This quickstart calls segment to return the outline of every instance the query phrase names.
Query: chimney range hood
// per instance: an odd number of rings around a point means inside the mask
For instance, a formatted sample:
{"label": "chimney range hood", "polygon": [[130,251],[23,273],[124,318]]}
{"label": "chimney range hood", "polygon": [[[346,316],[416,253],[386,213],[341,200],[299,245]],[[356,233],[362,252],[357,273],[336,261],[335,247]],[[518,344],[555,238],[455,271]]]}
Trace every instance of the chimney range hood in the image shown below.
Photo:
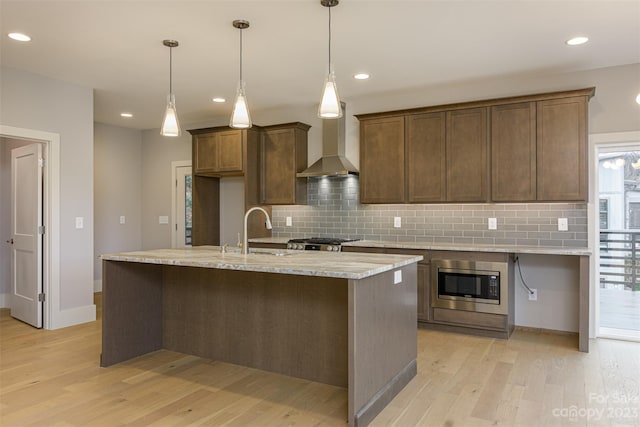
{"label": "chimney range hood", "polygon": [[309,177],[340,176],[358,174],[358,170],[345,156],[346,149],[345,140],[346,131],[345,126],[346,119],[345,104],[342,103],[343,114],[342,118],[336,119],[323,119],[322,132],[322,157],[301,173],[297,173],[297,177]]}

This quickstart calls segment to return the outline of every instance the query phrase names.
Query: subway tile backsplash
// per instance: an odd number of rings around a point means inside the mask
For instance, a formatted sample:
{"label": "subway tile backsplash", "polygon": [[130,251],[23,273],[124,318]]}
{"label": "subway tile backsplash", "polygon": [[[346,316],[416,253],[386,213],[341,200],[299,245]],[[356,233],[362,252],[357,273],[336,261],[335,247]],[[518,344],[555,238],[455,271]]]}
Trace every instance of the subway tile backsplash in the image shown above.
{"label": "subway tile backsplash", "polygon": [[[357,176],[328,178],[313,178],[308,180],[308,205],[273,206],[273,236],[294,238],[318,236],[408,242],[502,245],[549,246],[564,247],[587,247],[587,203],[473,204],[427,204],[365,205],[359,204],[359,184]],[[569,232],[557,232],[557,218],[568,218]],[[490,217],[497,218],[497,230],[488,230],[487,222]],[[393,228],[394,217],[401,217],[402,228]],[[293,226],[286,227],[286,216],[292,217]]]}

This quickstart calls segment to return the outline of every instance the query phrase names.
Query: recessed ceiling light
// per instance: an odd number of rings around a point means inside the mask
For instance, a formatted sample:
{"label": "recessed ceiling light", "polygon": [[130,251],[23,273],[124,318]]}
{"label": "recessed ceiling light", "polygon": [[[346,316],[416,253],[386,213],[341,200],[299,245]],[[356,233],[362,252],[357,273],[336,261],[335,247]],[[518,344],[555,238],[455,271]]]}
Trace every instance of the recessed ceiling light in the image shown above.
{"label": "recessed ceiling light", "polygon": [[128,113],[124,112],[120,114],[122,117],[129,118],[133,117],[133,114],[132,113]]}
{"label": "recessed ceiling light", "polygon": [[352,76],[356,79],[361,80],[365,80],[370,78],[370,75],[366,73],[359,73]]}
{"label": "recessed ceiling light", "polygon": [[565,43],[568,45],[572,46],[581,45],[587,43],[589,39],[585,36],[578,36],[567,40]]}
{"label": "recessed ceiling light", "polygon": [[636,99],[636,103],[640,104],[640,93],[639,93],[636,98],[635,101]]}
{"label": "recessed ceiling light", "polygon": [[226,99],[221,97],[215,97],[211,100],[216,103],[222,103],[226,102]]}
{"label": "recessed ceiling light", "polygon": [[31,37],[25,34],[21,33],[14,32],[8,34],[8,37],[14,40],[23,42],[27,42],[31,40]]}

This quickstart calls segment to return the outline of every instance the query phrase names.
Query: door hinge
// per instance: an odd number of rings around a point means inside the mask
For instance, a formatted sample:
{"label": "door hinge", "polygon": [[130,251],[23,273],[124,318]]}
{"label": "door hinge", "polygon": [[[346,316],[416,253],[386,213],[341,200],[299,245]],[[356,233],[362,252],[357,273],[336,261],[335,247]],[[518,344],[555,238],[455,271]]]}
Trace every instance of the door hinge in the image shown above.
{"label": "door hinge", "polygon": [[45,164],[44,158],[40,158],[39,157],[38,162],[39,167],[44,167],[44,162]]}
{"label": "door hinge", "polygon": [[42,226],[38,226],[38,234],[42,235],[45,234],[45,227],[44,225]]}
{"label": "door hinge", "polygon": [[38,296],[38,302],[44,302],[45,300],[45,294],[43,293],[39,293]]}

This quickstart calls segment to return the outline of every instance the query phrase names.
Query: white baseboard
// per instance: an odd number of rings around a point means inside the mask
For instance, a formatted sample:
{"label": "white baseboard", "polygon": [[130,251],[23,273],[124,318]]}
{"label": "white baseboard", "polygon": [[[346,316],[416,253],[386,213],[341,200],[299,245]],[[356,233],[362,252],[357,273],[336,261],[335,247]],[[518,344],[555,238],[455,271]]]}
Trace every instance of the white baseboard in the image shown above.
{"label": "white baseboard", "polygon": [[10,308],[10,300],[11,294],[7,293],[0,293],[0,308]]}
{"label": "white baseboard", "polygon": [[102,279],[96,279],[98,280],[94,280],[94,293],[97,292],[101,292],[102,290]]}
{"label": "white baseboard", "polygon": [[96,320],[96,306],[93,304],[85,306],[79,307],[66,310],[62,310],[55,315],[55,323],[51,325],[48,329],[58,329],[94,321]]}

